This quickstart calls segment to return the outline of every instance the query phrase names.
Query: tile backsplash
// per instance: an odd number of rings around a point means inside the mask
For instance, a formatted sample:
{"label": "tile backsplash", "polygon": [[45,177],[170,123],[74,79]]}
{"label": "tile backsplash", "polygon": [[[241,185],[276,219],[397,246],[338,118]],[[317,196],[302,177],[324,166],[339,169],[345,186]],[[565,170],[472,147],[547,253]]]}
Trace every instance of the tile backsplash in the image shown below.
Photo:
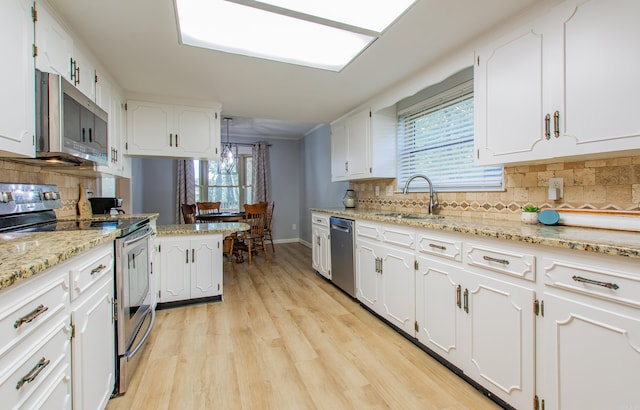
{"label": "tile backsplash", "polygon": [[82,183],[86,191],[96,192],[97,181],[95,177],[89,177],[78,175],[78,173],[66,173],[55,171],[54,168],[45,168],[8,161],[0,161],[0,182],[9,183],[24,183],[47,184],[54,184],[58,186],[62,198],[63,208],[55,210],[57,217],[69,216],[73,216],[77,214],[77,204],[79,197],[79,184]]}
{"label": "tile backsplash", "polygon": [[[542,208],[563,208],[617,210],[640,210],[640,156],[634,156],[610,159],[592,160],[521,166],[504,167],[504,190],[497,192],[438,192],[440,206],[437,213],[444,215],[497,219],[519,220],[522,207],[532,204]],[[417,213],[427,213],[428,192],[412,193],[405,195],[397,191],[396,179],[379,179],[381,180],[353,181],[349,187],[357,192],[357,208],[385,211]],[[548,186],[549,178],[563,178],[564,190],[564,198],[554,201],[548,199]],[[379,187],[379,196],[375,195],[375,186]]]}

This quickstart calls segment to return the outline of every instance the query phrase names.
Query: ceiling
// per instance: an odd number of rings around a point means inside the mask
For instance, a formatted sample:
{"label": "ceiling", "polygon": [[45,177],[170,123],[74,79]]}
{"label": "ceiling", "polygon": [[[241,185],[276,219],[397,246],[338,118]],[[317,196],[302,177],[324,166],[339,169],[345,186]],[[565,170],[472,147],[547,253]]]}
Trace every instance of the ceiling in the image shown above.
{"label": "ceiling", "polygon": [[[53,8],[71,27],[75,37],[81,39],[126,93],[147,94],[159,97],[216,101],[222,104],[224,117],[231,117],[230,134],[235,137],[299,138],[319,124],[331,122],[441,57],[451,50],[471,40],[501,21],[521,11],[538,0],[420,0],[376,41],[349,65],[339,73],[180,45],[178,39],[173,0],[48,0]],[[222,121],[222,135],[226,137],[226,127]]]}

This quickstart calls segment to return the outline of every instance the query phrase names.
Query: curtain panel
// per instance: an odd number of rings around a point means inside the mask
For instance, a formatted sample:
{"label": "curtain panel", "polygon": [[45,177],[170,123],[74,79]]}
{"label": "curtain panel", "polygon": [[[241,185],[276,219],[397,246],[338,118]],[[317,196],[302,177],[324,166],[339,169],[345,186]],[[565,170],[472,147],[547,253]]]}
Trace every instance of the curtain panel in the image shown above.
{"label": "curtain panel", "polygon": [[260,141],[252,145],[252,178],[253,202],[269,201],[271,195],[269,187],[270,179],[270,170],[269,159],[268,142]]}
{"label": "curtain panel", "polygon": [[181,214],[181,204],[195,204],[195,177],[194,164],[192,160],[178,160],[177,173],[177,177],[175,217],[176,224],[183,224],[184,220]]}

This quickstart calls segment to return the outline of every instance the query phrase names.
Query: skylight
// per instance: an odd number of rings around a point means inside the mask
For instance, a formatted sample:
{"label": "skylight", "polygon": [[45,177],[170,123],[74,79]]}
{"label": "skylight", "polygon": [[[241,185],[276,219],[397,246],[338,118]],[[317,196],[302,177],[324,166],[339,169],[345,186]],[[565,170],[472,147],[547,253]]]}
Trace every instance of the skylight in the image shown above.
{"label": "skylight", "polygon": [[334,71],[340,71],[367,47],[416,0],[286,0],[255,1],[243,0],[231,1],[219,0],[175,0],[176,10],[182,44]]}

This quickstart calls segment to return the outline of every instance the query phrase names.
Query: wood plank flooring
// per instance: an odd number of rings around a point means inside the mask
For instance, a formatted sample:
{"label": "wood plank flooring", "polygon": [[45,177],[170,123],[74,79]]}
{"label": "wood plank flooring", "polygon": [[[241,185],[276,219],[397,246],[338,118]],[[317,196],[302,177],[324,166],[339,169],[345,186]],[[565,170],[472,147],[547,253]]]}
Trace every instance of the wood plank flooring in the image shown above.
{"label": "wood plank flooring", "polygon": [[495,409],[499,407],[314,272],[310,267],[311,250],[300,244],[279,244],[267,263],[261,255],[255,258],[253,265],[224,262],[224,301],[158,311],[155,327],[127,394],[109,401],[107,410],[132,409],[484,409]]}

